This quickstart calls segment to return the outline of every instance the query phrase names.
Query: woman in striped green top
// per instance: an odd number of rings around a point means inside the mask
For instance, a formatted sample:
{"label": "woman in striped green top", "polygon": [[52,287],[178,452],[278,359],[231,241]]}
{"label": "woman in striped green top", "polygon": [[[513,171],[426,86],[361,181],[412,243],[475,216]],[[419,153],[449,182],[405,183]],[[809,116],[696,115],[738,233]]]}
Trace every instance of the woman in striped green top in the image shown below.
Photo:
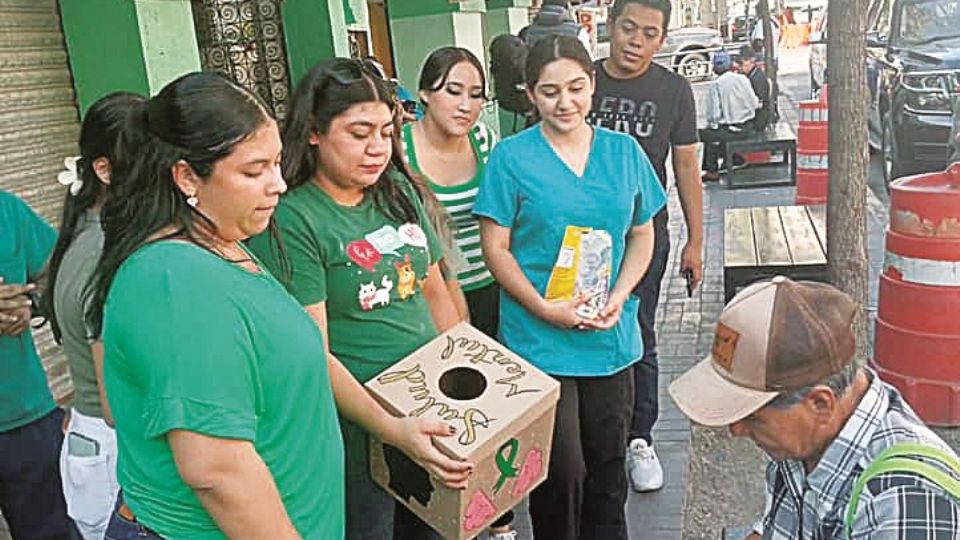
{"label": "woman in striped green top", "polygon": [[496,135],[484,124],[477,121],[486,98],[484,72],[477,58],[465,48],[445,47],[433,52],[424,63],[419,82],[419,97],[426,112],[421,120],[404,126],[402,136],[405,156],[412,172],[420,177],[447,211],[453,235],[446,259],[466,297],[471,323],[477,328],[494,337],[497,331],[499,290],[482,257],[478,222],[471,212],[486,161],[496,141]]}
{"label": "woman in striped green top", "polygon": [[[485,125],[478,120],[486,98],[486,82],[482,64],[467,48],[444,47],[434,51],[425,61],[419,80],[419,98],[425,111],[422,119],[404,126],[402,130],[403,151],[409,167],[433,193],[446,211],[452,235],[444,258],[465,296],[471,324],[495,339],[499,323],[499,288],[484,262],[481,250],[478,220],[472,215],[474,202],[488,157],[496,141],[496,135]],[[490,526],[490,537],[495,540],[507,540],[517,538],[511,526],[515,513],[509,511]],[[459,290],[453,290],[454,299],[460,295]]]}

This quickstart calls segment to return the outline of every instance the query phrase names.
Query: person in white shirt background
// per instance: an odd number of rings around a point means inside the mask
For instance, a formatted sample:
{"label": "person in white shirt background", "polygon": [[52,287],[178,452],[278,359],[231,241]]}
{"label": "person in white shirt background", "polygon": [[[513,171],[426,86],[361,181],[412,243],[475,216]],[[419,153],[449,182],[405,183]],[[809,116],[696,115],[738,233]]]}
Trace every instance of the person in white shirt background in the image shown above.
{"label": "person in white shirt background", "polygon": [[[726,51],[720,51],[713,56],[713,68],[718,77],[711,82],[707,92],[705,108],[707,128],[700,130],[700,139],[704,144],[704,149],[702,165],[704,181],[715,181],[719,179],[719,159],[723,152],[725,142],[747,138],[754,133],[753,120],[760,103],[749,80],[745,75],[732,70],[732,59]],[[733,166],[725,163],[726,168]]]}

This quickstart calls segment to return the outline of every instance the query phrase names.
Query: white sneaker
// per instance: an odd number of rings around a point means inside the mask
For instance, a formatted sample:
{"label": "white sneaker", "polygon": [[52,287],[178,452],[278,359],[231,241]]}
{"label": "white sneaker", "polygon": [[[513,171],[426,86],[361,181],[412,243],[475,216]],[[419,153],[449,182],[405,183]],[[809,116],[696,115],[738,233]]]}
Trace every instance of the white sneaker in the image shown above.
{"label": "white sneaker", "polygon": [[518,537],[518,533],[514,530],[510,530],[512,531],[497,533],[490,533],[489,536],[490,540],[516,540]]}
{"label": "white sneaker", "polygon": [[652,446],[648,445],[644,439],[639,438],[630,442],[626,457],[628,477],[633,490],[640,492],[647,492],[661,489],[663,485],[663,471],[659,460]]}

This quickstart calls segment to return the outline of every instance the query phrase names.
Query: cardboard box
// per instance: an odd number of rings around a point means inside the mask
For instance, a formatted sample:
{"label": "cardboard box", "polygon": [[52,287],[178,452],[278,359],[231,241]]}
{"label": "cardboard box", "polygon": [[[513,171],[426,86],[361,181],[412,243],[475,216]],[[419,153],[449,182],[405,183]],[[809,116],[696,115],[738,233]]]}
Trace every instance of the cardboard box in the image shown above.
{"label": "cardboard box", "polygon": [[371,473],[375,481],[448,540],[466,540],[479,535],[496,519],[514,506],[546,478],[552,441],[555,411],[560,389],[559,383],[465,322],[446,332],[368,382],[365,386],[391,414],[446,421],[457,428],[456,436],[435,438],[437,447],[449,456],[468,460],[476,465],[467,490],[448,489],[399,450],[372,438],[370,444]]}

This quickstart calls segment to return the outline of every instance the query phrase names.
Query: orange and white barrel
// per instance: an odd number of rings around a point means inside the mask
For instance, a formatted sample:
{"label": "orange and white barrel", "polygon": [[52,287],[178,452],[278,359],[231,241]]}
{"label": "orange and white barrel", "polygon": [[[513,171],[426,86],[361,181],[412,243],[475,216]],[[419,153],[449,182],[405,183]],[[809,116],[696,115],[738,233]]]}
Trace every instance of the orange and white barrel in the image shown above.
{"label": "orange and white barrel", "polygon": [[827,200],[829,171],[828,170],[828,129],[829,114],[826,99],[802,101],[799,105],[799,123],[797,137],[797,179],[796,204],[803,205],[824,204]]}
{"label": "orange and white barrel", "polygon": [[900,389],[907,400],[924,421],[932,425],[945,426],[960,426],[960,164],[954,164],[945,172],[905,177],[891,183],[890,223],[886,237],[886,254],[880,282],[874,353],[874,364],[882,378]]}
{"label": "orange and white barrel", "polygon": [[797,161],[796,205],[810,205],[825,204],[827,200],[829,173],[829,159],[827,154],[810,154],[800,153],[798,148]]}

